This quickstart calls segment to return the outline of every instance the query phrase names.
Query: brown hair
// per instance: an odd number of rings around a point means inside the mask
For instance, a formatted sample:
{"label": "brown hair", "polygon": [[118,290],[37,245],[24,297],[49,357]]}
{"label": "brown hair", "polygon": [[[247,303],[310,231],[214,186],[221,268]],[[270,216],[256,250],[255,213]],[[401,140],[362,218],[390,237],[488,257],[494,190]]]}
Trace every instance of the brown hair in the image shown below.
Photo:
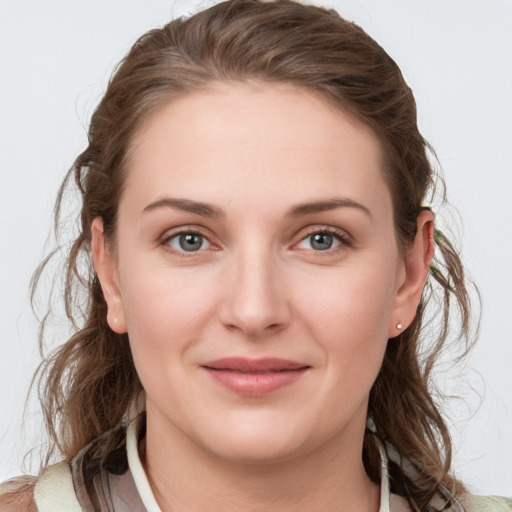
{"label": "brown hair", "polygon": [[[90,122],[88,148],[78,156],[61,187],[56,204],[56,228],[62,215],[63,199],[73,180],[82,195],[81,226],[67,258],[64,294],[66,314],[76,327],[76,333],[48,357],[40,368],[40,396],[53,451],[68,460],[93,439],[126,421],[128,409],[144,392],[134,367],[127,336],[114,333],[106,322],[106,303],[90,261],[91,221],[101,216],[108,239],[114,243],[118,205],[123,188],[125,164],[134,135],[148,115],[177,95],[206,88],[219,81],[255,80],[290,84],[314,92],[341,109],[348,110],[373,129],[380,140],[385,154],[385,174],[392,196],[397,237],[403,248],[415,237],[417,217],[427,196],[434,191],[434,174],[428,155],[432,150],[418,131],[414,98],[395,62],[361,28],[341,18],[335,11],[284,0],[266,3],[258,0],[232,0],[212,7],[186,19],[178,19],[141,37],[120,64]],[[460,328],[457,338],[464,350],[468,347],[470,308],[462,264],[454,248],[440,230],[436,230],[437,255],[415,319],[411,326],[388,344],[383,364],[370,396],[368,413],[378,435],[415,463],[419,475],[414,484],[396,472],[391,474],[415,510],[428,510],[428,503],[441,484],[457,494],[464,489],[450,473],[451,445],[448,429],[433,398],[432,369],[447,340],[452,308],[455,304]],[[432,323],[424,336],[424,312],[428,303],[441,308],[440,322]],[[365,464],[370,475],[375,473],[370,436],[365,437]],[[38,268],[33,281],[34,293],[48,259]],[[84,307],[79,298],[84,289],[87,301]]]}

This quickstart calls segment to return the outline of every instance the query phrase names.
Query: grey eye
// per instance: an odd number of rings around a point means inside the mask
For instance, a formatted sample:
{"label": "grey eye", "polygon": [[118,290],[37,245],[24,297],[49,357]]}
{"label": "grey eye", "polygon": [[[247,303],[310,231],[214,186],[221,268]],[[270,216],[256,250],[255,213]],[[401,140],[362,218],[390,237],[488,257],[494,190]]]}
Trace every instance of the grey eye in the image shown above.
{"label": "grey eye", "polygon": [[183,233],[177,235],[173,237],[169,240],[169,245],[175,249],[180,251],[189,252],[194,252],[206,248],[207,242],[203,236],[199,234],[195,233]]}
{"label": "grey eye", "polygon": [[327,251],[335,248],[341,245],[341,241],[339,236],[330,233],[325,231],[318,231],[310,234],[300,241],[297,247],[301,249],[307,249],[317,251]]}
{"label": "grey eye", "polygon": [[327,233],[315,233],[309,237],[310,239],[311,247],[316,250],[320,251],[325,250],[332,248],[334,241],[334,237]]}

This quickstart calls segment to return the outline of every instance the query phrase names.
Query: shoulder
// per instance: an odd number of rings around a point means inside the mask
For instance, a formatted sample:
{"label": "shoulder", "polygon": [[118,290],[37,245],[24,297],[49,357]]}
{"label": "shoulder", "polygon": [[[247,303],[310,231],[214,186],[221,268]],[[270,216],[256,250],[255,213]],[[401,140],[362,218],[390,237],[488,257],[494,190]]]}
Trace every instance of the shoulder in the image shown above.
{"label": "shoulder", "polygon": [[75,494],[69,464],[62,462],[44,468],[38,477],[22,477],[14,479],[0,485],[0,512],[82,512]]}
{"label": "shoulder", "polygon": [[495,496],[484,496],[466,495],[461,501],[466,511],[467,512],[512,512],[512,499]]}
{"label": "shoulder", "polygon": [[0,512],[37,512],[37,508],[34,501],[34,488],[36,480],[34,477],[19,477],[4,483],[0,484]]}
{"label": "shoulder", "polygon": [[65,462],[60,462],[44,469],[39,476],[36,484],[34,488],[34,498],[37,505],[37,509],[43,512],[65,512],[79,512],[82,510],[76,497],[71,471],[69,464]]}

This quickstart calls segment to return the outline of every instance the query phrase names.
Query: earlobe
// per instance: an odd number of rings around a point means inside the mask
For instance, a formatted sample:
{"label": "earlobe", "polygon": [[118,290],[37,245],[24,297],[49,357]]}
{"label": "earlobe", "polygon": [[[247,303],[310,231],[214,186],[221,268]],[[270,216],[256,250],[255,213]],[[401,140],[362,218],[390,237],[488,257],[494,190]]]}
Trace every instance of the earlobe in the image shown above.
{"label": "earlobe", "polygon": [[93,265],[99,279],[108,310],[107,313],[107,321],[111,329],[118,334],[124,334],[127,330],[121,294],[119,288],[117,276],[117,267],[115,258],[108,247],[103,228],[103,223],[102,219],[98,217],[93,222],[91,226],[91,249]]}
{"label": "earlobe", "polygon": [[389,328],[389,338],[396,337],[411,324],[415,316],[422,294],[425,283],[434,254],[435,247],[434,236],[434,216],[430,210],[424,210],[418,215],[417,224],[417,231],[414,240],[406,249],[404,259],[404,277],[397,290],[395,301]]}

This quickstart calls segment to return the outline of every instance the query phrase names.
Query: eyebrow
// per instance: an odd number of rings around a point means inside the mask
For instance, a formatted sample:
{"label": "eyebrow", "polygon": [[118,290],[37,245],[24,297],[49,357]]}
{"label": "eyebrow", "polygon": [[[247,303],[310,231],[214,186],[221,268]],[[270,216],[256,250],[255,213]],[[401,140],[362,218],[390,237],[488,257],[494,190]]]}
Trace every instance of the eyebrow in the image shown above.
{"label": "eyebrow", "polygon": [[[348,198],[338,197],[334,197],[328,199],[301,203],[294,206],[285,214],[285,217],[294,218],[345,207],[355,208],[363,212],[372,219],[371,213],[369,209],[360,203]],[[220,218],[225,217],[225,212],[217,207],[207,203],[184,199],[165,197],[151,203],[144,208],[143,213],[149,212],[161,208],[171,208],[193,213],[204,217],[213,218]]]}
{"label": "eyebrow", "polygon": [[372,220],[372,216],[370,210],[365,206],[349,198],[338,197],[335,197],[324,200],[308,202],[299,204],[293,207],[287,212],[286,216],[294,218],[330,210],[347,207],[351,208],[355,208],[362,211]]}
{"label": "eyebrow", "polygon": [[225,217],[225,213],[220,209],[212,205],[206,203],[194,201],[186,199],[182,199],[166,197],[151,203],[143,209],[143,213],[149,212],[159,208],[171,208],[193,213],[204,217],[215,218]]}

